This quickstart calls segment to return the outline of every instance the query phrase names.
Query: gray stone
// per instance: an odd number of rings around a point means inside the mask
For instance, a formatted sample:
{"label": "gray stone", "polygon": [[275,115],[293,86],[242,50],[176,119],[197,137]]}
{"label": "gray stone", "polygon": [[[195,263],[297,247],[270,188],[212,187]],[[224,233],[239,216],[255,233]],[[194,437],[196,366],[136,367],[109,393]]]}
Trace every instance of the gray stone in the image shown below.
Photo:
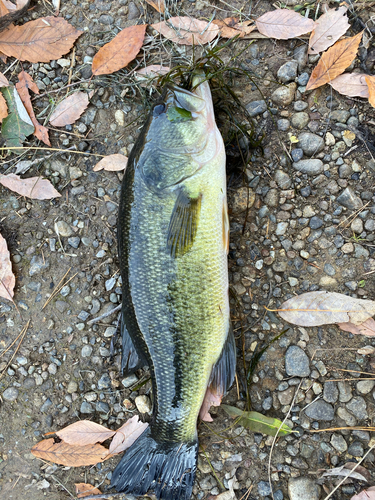
{"label": "gray stone", "polygon": [[270,485],[268,481],[260,481],[258,484],[258,493],[262,498],[271,494],[271,489]]}
{"label": "gray stone", "polygon": [[297,478],[290,478],[288,484],[288,491],[290,500],[319,500],[321,488],[317,485],[315,481],[311,479],[303,477],[299,477]]}
{"label": "gray stone", "polygon": [[29,276],[31,277],[35,275],[48,268],[50,264],[48,259],[43,259],[42,256],[36,255],[35,255],[31,259],[30,263]]}
{"label": "gray stone", "polygon": [[279,191],[276,189],[270,189],[266,195],[265,198],[265,204],[270,207],[276,207],[278,206],[279,198]]}
{"label": "gray stone", "polygon": [[316,154],[321,151],[324,147],[324,139],[318,135],[314,134],[310,132],[305,132],[298,136],[299,141],[299,145],[307,156],[311,156]]}
{"label": "gray stone", "polygon": [[140,16],[140,12],[138,8],[134,2],[130,2],[128,6],[128,15],[127,19],[129,20],[133,20],[138,18]]}
{"label": "gray stone", "polygon": [[126,388],[128,388],[137,383],[138,381],[138,379],[135,374],[132,374],[125,378],[121,381],[122,385]]}
{"label": "gray stone", "polygon": [[337,198],[337,202],[341,205],[349,209],[353,209],[353,210],[361,208],[363,206],[363,202],[362,201],[359,197],[355,195],[354,191],[349,187],[347,187]]}
{"label": "gray stone", "polygon": [[58,234],[63,237],[70,237],[73,233],[73,231],[70,225],[64,221],[59,221],[55,223],[55,229]]}
{"label": "gray stone", "polygon": [[4,400],[9,401],[11,402],[16,400],[18,396],[19,392],[17,388],[13,387],[8,387],[2,394],[2,396]]}
{"label": "gray stone", "polygon": [[48,409],[51,405],[52,407],[52,400],[51,402],[50,398],[47,398],[46,400],[40,408],[40,412],[45,413]]}
{"label": "gray stone", "polygon": [[347,426],[354,426],[358,423],[357,422],[356,418],[343,407],[339,406],[337,409],[337,416],[345,422]]}
{"label": "gray stone", "polygon": [[324,383],[323,395],[323,399],[327,402],[330,403],[334,403],[337,401],[338,397],[338,390],[336,382],[332,381],[328,381]]}
{"label": "gray stone", "polygon": [[99,380],[98,381],[98,389],[108,389],[110,386],[111,388],[111,381],[110,377],[106,374],[103,374]]}
{"label": "gray stone", "polygon": [[73,381],[70,381],[68,384],[67,388],[67,392],[70,394],[77,392],[78,388],[78,386],[77,382]]}
{"label": "gray stone", "polygon": [[351,387],[349,383],[346,381],[340,381],[338,382],[339,394],[339,398],[340,402],[349,402],[352,397]]}
{"label": "gray stone", "polygon": [[359,420],[363,420],[368,418],[367,406],[365,400],[360,396],[356,396],[358,397],[353,397],[350,402],[346,404],[346,408]]}
{"label": "gray stone", "polygon": [[22,366],[26,365],[28,362],[27,358],[24,356],[18,356],[16,359],[17,363]]}
{"label": "gray stone", "polygon": [[280,118],[282,119],[277,120],[277,126],[279,131],[287,131],[290,127],[290,123],[288,119]]}
{"label": "gray stone", "polygon": [[364,454],[364,448],[363,444],[359,441],[353,441],[355,442],[351,443],[348,449],[348,453],[353,456],[358,457],[362,457]]}
{"label": "gray stone", "polygon": [[290,83],[289,85],[282,87],[278,87],[272,94],[271,98],[274,103],[280,106],[286,106],[292,103],[294,99],[295,92],[297,88],[297,87],[296,83]]}
{"label": "gray stone", "polygon": [[319,399],[311,404],[306,408],[305,413],[308,417],[314,420],[323,421],[330,421],[334,419],[334,409],[332,405],[321,399]]}
{"label": "gray stone", "polygon": [[[306,66],[308,59],[307,53],[308,47],[306,44],[302,44],[294,49],[293,54],[293,59],[297,61],[299,71],[303,71],[301,70]],[[309,76],[307,73],[303,73],[299,78],[298,81],[299,85],[306,85],[309,78]],[[307,79],[305,83],[300,83],[300,79],[302,75],[307,75]]]}
{"label": "gray stone", "polygon": [[365,395],[371,392],[375,385],[375,380],[369,380],[371,379],[367,380],[364,380],[357,382],[356,386],[357,392],[358,392]]}
{"label": "gray stone", "polygon": [[305,112],[299,112],[294,114],[293,114],[291,119],[291,123],[293,127],[299,130],[301,130],[308,124],[309,120],[309,115]]}
{"label": "gray stone", "polygon": [[34,387],[35,387],[36,383],[34,378],[32,377],[28,377],[24,379],[23,383],[23,387],[26,389],[30,389]]}
{"label": "gray stone", "polygon": [[58,299],[55,303],[55,306],[58,311],[62,313],[68,308],[68,306],[67,302],[59,300]]}
{"label": "gray stone", "polygon": [[81,352],[81,356],[84,357],[90,357],[92,353],[93,349],[93,347],[89,345],[84,345],[82,348]]}
{"label": "gray stone", "polygon": [[288,83],[292,81],[294,81],[297,76],[298,65],[297,61],[293,60],[287,62],[280,67],[277,73],[277,76],[279,80],[283,83]]}
{"label": "gray stone", "polygon": [[95,413],[94,412],[94,410],[92,406],[89,402],[85,401],[83,401],[80,408],[80,413],[87,414]]}
{"label": "gray stone", "polygon": [[354,256],[356,258],[362,258],[360,257],[368,258],[369,256],[369,251],[361,245],[360,245],[356,243],[354,245],[354,251],[355,249]]}
{"label": "gray stone", "polygon": [[293,163],[293,168],[298,171],[302,173],[305,173],[312,176],[315,175],[322,173],[324,169],[323,164],[323,162],[319,159],[308,159],[306,160],[301,160],[297,162]]}
{"label": "gray stone", "polygon": [[76,249],[79,247],[80,241],[80,237],[76,236],[72,237],[69,237],[68,240],[68,244],[72,247]]}
{"label": "gray stone", "polygon": [[352,231],[358,234],[361,234],[363,231],[363,221],[359,218],[355,218],[352,222],[350,227]]}
{"label": "gray stone", "polygon": [[333,110],[331,114],[331,119],[338,122],[342,123],[346,123],[346,122],[350,116],[350,112],[346,110]]}
{"label": "gray stone", "polygon": [[315,230],[318,229],[323,226],[323,220],[316,216],[313,216],[310,220],[309,224],[310,228]]}
{"label": "gray stone", "polygon": [[264,100],[260,100],[258,101],[253,101],[247,104],[246,108],[251,117],[254,117],[263,113],[267,110],[267,105],[265,101]]}
{"label": "gray stone", "polygon": [[298,346],[292,345],[287,349],[285,357],[285,370],[289,376],[296,376],[305,377],[310,374],[309,359],[305,352]]}
{"label": "gray stone", "polygon": [[294,106],[294,110],[298,112],[304,111],[308,107],[308,103],[304,101],[300,100],[296,101],[295,100]]}
{"label": "gray stone", "polygon": [[345,163],[340,166],[338,171],[339,173],[339,177],[342,178],[350,178],[353,173],[351,166]]}
{"label": "gray stone", "polygon": [[343,436],[339,434],[333,434],[332,438],[331,439],[331,445],[340,453],[344,453],[348,448],[347,444]]}
{"label": "gray stone", "polygon": [[291,155],[293,162],[297,162],[301,160],[303,157],[303,150],[300,148],[296,148],[291,151]]}
{"label": "gray stone", "polygon": [[105,402],[100,401],[96,403],[96,411],[99,412],[103,413],[107,413],[111,410],[110,409],[109,405]]}

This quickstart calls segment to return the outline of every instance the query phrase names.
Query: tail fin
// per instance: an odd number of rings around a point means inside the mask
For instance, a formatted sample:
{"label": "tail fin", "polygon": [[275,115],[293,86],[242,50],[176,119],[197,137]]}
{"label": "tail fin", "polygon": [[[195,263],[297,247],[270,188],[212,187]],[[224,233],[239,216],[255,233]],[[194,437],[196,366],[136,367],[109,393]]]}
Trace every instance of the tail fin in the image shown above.
{"label": "tail fin", "polygon": [[165,500],[189,500],[191,495],[196,473],[198,443],[197,439],[190,443],[177,443],[159,442],[152,438],[149,427],[126,452],[112,474],[111,486],[119,492],[131,493],[135,495],[144,495],[150,490],[154,492],[158,499]]}

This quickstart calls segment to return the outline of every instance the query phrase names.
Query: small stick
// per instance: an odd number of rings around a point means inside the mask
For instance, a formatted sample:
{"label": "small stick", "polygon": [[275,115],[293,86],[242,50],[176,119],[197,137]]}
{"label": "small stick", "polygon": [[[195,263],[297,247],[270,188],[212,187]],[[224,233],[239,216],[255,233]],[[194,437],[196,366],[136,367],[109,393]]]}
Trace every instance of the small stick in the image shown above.
{"label": "small stick", "polygon": [[93,156],[98,156],[103,158],[107,155],[104,155],[93,153],[82,151],[77,151],[68,149],[54,148],[49,148],[41,147],[29,146],[25,147],[19,146],[21,147],[0,147],[0,151],[15,150],[33,150],[52,151],[56,151],[64,153],[71,153],[88,155]]}
{"label": "small stick", "polygon": [[121,496],[123,500],[127,500],[129,498],[123,493],[106,493],[108,494],[97,495],[87,496],[86,495],[85,500],[93,500],[100,499],[111,500],[112,498],[119,497]]}
{"label": "small stick", "polygon": [[90,325],[99,321],[102,319],[103,319],[120,310],[122,306],[122,303],[114,308],[98,317],[90,320],[90,321],[87,322],[87,325]]}
{"label": "small stick", "polygon": [[16,348],[7,365],[4,369],[0,375],[0,379],[3,377],[10,365],[12,361],[19,349],[26,333],[30,323],[30,320],[28,320],[27,324],[21,332],[21,336],[22,335],[19,343]]}
{"label": "small stick", "polygon": [[48,303],[52,298],[56,289],[62,282],[70,271],[71,270],[71,266],[62,278],[55,289],[52,293],[51,295],[42,308],[42,310],[45,308]]}
{"label": "small stick", "polygon": [[360,426],[358,427],[352,426],[348,426],[350,427],[345,427],[331,428],[323,429],[311,430],[310,428],[309,432],[315,433],[320,432],[331,432],[339,430],[360,430],[364,431],[375,432],[375,427],[364,427]]}
{"label": "small stick", "polygon": [[23,330],[21,330],[20,334],[17,336],[15,340],[13,340],[13,342],[4,350],[0,353],[0,358],[10,349],[22,334]]}

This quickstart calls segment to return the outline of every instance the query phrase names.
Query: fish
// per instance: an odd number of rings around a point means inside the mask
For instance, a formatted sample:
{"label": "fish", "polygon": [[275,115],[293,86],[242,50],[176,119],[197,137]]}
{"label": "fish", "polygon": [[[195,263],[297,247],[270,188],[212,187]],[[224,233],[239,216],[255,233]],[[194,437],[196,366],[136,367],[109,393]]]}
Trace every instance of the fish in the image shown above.
{"label": "fish", "polygon": [[188,500],[191,495],[196,473],[198,450],[197,421],[206,393],[222,396],[229,389],[235,377],[236,349],[230,318],[227,257],[229,246],[229,228],[226,189],[225,149],[222,137],[216,124],[210,86],[203,72],[195,72],[190,90],[169,84],[165,87],[162,98],[154,104],[130,154],[121,189],[117,233],[123,297],[121,319],[122,349],[122,370],[128,374],[148,364],[152,383],[153,408],[150,425],[126,452],[112,474],[111,485],[116,491],[142,495],[151,490],[161,500]]}

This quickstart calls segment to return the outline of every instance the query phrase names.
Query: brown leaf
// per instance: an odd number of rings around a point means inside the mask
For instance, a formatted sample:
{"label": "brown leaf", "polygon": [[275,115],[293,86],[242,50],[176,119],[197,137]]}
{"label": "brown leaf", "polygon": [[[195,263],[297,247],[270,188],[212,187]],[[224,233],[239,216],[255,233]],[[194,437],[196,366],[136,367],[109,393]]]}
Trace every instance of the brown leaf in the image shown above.
{"label": "brown leaf", "polygon": [[147,0],[145,1],[161,14],[164,14],[165,10],[165,0]]}
{"label": "brown leaf", "polygon": [[321,86],[333,80],[338,76],[342,74],[355,58],[357,53],[358,47],[362,37],[363,32],[362,32],[354,36],[338,42],[326,52],[322,56],[313,71],[305,90],[311,90]]}
{"label": "brown leaf", "polygon": [[97,163],[93,169],[93,171],[105,170],[108,171],[118,171],[125,170],[127,165],[128,158],[121,154],[114,154],[105,157]]}
{"label": "brown leaf", "polygon": [[234,37],[238,35],[240,39],[243,38],[254,30],[256,27],[252,20],[249,21],[239,22],[239,18],[231,17],[223,20],[224,21],[218,20],[213,21],[220,29],[220,36],[224,38],[230,38]]}
{"label": "brown leaf", "polygon": [[328,83],[338,92],[343,95],[351,97],[358,97],[369,98],[369,90],[365,79],[366,75],[357,73],[344,73]]}
{"label": "brown leaf", "polygon": [[1,124],[2,120],[8,116],[8,110],[6,101],[4,97],[0,91],[0,122]]}
{"label": "brown leaf", "polygon": [[49,120],[52,126],[58,127],[62,127],[75,122],[83,113],[87,107],[89,103],[89,99],[87,93],[79,91],[69,96],[60,102],[52,114]]}
{"label": "brown leaf", "polygon": [[185,16],[177,16],[161,22],[151,25],[154,29],[170,40],[178,44],[185,45],[193,45],[204,44],[212,41],[219,34],[219,27],[213,23],[209,24],[208,22],[199,20]]}
{"label": "brown leaf", "polygon": [[334,44],[341,36],[345,34],[349,27],[348,19],[346,14],[347,10],[347,6],[341,6],[337,9],[330,9],[317,20],[314,29],[311,34],[309,45],[308,54],[318,54]]}
{"label": "brown leaf", "polygon": [[85,498],[83,497],[94,495],[101,494],[101,491],[97,488],[90,484],[82,483],[75,483],[76,491],[77,498]]}
{"label": "brown leaf", "polygon": [[352,496],[350,500],[375,500],[375,486],[373,486],[369,488],[360,492],[359,494]]}
{"label": "brown leaf", "polygon": [[[322,477],[343,476],[348,478],[352,478],[368,482],[371,478],[371,475],[367,469],[354,463],[349,462],[342,466],[331,469],[326,470],[322,475]],[[351,470],[356,467],[354,471]]]}
{"label": "brown leaf", "polygon": [[342,323],[338,323],[338,325],[342,330],[347,331],[353,334],[359,334],[369,336],[375,336],[375,322],[373,318],[370,318],[358,325],[354,324],[351,322]]}
{"label": "brown leaf", "polygon": [[200,410],[199,416],[201,420],[208,422],[212,422],[213,420],[209,412],[211,406],[220,406],[223,395],[217,394],[210,389],[210,387],[208,387]]}
{"label": "brown leaf", "polygon": [[108,455],[108,450],[101,445],[98,444],[82,446],[73,446],[64,442],[55,443],[53,438],[52,438],[41,441],[32,447],[31,452],[36,457],[55,463],[67,466],[77,467],[89,465],[94,465],[105,460]]}
{"label": "brown leaf", "polygon": [[139,421],[138,415],[136,415],[131,418],[122,426],[117,430],[115,436],[114,436],[109,449],[110,454],[117,454],[123,451],[131,446],[136,440],[145,430],[148,426],[148,423],[144,423]]}
{"label": "brown leaf", "polygon": [[4,74],[0,72],[0,89],[1,87],[5,87],[9,86],[9,83],[7,79]]}
{"label": "brown leaf", "polygon": [[327,324],[331,324],[352,323],[359,326],[375,314],[375,301],[370,300],[358,299],[335,292],[318,291],[316,292],[308,292],[291,298],[283,303],[278,311],[279,315],[285,320],[291,323],[301,326],[319,326]]}
{"label": "brown leaf", "polygon": [[270,38],[283,39],[287,39],[294,38],[307,33],[313,30],[315,24],[313,20],[304,17],[300,14],[294,11],[287,9],[278,9],[274,11],[267,12],[257,19],[256,20],[256,27],[260,33]]}
{"label": "brown leaf", "polygon": [[64,19],[59,17],[49,16],[30,21],[20,26],[11,25],[0,34],[0,51],[10,57],[14,57],[22,61],[28,61],[33,63],[42,62],[48,62],[52,60],[58,59],[69,51],[78,37],[83,33],[77,30]]}
{"label": "brown leaf", "polygon": [[0,296],[8,300],[13,301],[15,281],[15,277],[12,271],[12,267],[10,259],[10,253],[9,253],[6,241],[0,233]]}
{"label": "brown leaf", "polygon": [[21,179],[18,175],[12,174],[9,174],[0,176],[0,184],[21,195],[33,199],[38,199],[40,200],[56,198],[62,195],[56,191],[52,184],[47,180],[40,177],[34,177],[25,179]]}
{"label": "brown leaf", "polygon": [[100,49],[93,59],[92,68],[92,74],[95,75],[110,74],[127,66],[137,55],[142,46],[144,39],[147,25],[138,25],[126,28],[118,33],[113,40],[102,47]]}
{"label": "brown leaf", "polygon": [[140,86],[143,87],[147,86],[149,79],[154,79],[162,75],[166,74],[170,71],[170,67],[159,65],[150,65],[135,71],[134,75],[139,82]]}
{"label": "brown leaf", "polygon": [[79,446],[77,445],[83,446],[105,441],[114,435],[115,431],[110,430],[103,426],[94,422],[87,420],[81,420],[83,421],[78,421],[56,432],[56,435],[67,444]]}
{"label": "brown leaf", "polygon": [[0,0],[0,17],[4,16],[9,13],[9,11],[7,7],[5,5],[2,0]]}
{"label": "brown leaf", "polygon": [[373,76],[366,76],[365,78],[368,86],[369,96],[369,102],[371,105],[371,106],[375,108],[375,77]]}
{"label": "brown leaf", "polygon": [[51,146],[49,139],[48,133],[48,129],[40,124],[37,120],[32,106],[31,99],[29,93],[29,89],[33,91],[34,93],[39,94],[39,90],[37,86],[30,75],[24,71],[22,71],[18,76],[19,81],[16,85],[19,95],[35,128],[34,135],[43,142],[49,146]]}

